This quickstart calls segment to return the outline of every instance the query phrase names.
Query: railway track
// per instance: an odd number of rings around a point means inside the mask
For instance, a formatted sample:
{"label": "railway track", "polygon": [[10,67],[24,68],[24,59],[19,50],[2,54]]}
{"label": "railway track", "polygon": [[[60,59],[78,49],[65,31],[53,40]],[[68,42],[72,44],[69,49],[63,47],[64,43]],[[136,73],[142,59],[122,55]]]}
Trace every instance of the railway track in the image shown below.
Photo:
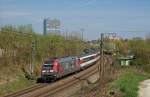
{"label": "railway track", "polygon": [[[80,79],[85,79],[94,74],[98,72],[98,70],[97,65],[94,65],[92,66],[89,68],[88,68],[85,70],[77,74],[75,74],[73,75],[58,81],[52,84],[37,84],[33,86],[28,88],[14,93],[4,96],[5,97],[57,97],[54,95],[58,93],[58,92],[63,90],[77,83],[79,83],[80,80],[74,77],[82,78]],[[106,64],[111,60],[107,57],[105,57],[104,63]]]}
{"label": "railway track", "polygon": [[[70,80],[70,81],[65,83],[62,85],[58,87],[54,87],[49,90],[45,91],[43,94],[37,95],[35,96],[38,97],[55,97],[55,94],[62,90],[63,90],[81,81],[79,80],[75,78],[75,79]],[[96,73],[98,71],[96,70],[95,70],[91,72],[87,74],[86,74],[82,77],[79,78],[84,79]]]}
{"label": "railway track", "polygon": [[[58,92],[63,90],[75,84],[80,82],[82,80],[79,80],[75,78],[75,79],[70,80],[70,81],[65,83],[59,87],[55,88],[55,87],[49,90],[50,91],[44,91],[46,92],[40,95],[37,95],[37,97],[55,97],[55,94],[59,93]],[[98,72],[98,68],[97,67],[98,66],[94,67],[90,73],[86,73],[82,75],[79,76],[80,79],[85,79]],[[111,61],[110,59],[107,55],[107,57],[105,57],[104,62],[105,66],[107,64],[111,64],[112,63],[112,59]]]}

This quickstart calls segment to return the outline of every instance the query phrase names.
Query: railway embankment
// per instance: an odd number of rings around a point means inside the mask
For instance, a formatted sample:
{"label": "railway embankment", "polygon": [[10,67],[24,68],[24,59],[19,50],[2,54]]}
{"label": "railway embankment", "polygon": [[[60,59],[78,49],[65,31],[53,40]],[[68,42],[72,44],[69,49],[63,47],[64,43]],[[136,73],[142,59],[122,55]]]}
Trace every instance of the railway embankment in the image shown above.
{"label": "railway embankment", "polygon": [[11,81],[5,82],[5,83],[0,85],[0,96],[11,93],[12,92],[18,91],[19,90],[24,89],[35,84],[37,82],[33,80],[29,80],[24,77],[19,77]]}
{"label": "railway embankment", "polygon": [[[118,67],[115,66],[111,68],[112,70],[112,74],[111,78],[106,78],[106,79],[99,83],[98,78],[98,73],[91,72],[92,71],[97,69],[93,69],[86,71],[88,73],[84,73],[85,71],[83,73],[83,74],[85,77],[77,75],[71,76],[70,79],[75,79],[69,82],[71,83],[69,85],[67,80],[70,80],[68,79],[64,79],[48,86],[46,87],[44,87],[33,92],[28,94],[29,93],[24,94],[24,96],[22,97],[33,97],[33,95],[38,95],[41,97],[49,97],[49,96],[50,95],[54,95],[50,97],[62,97],[62,95],[64,95],[63,97],[72,97],[136,97],[138,96],[139,84],[140,82],[149,78],[150,78],[150,74],[148,70],[146,69],[149,67],[140,67],[136,68],[131,66],[129,67],[122,67],[118,66]],[[57,85],[56,87],[65,87],[63,88],[55,88],[55,84]],[[52,93],[48,92],[46,91],[52,91]],[[92,74],[88,74],[90,71],[91,73]],[[60,84],[65,84],[64,86]],[[104,71],[107,72],[109,71]],[[45,95],[42,94],[44,93]],[[110,77],[110,75],[108,76]],[[66,87],[67,85],[67,89]],[[88,76],[90,77],[87,77]],[[58,93],[55,93],[56,92]]]}
{"label": "railway embankment", "polygon": [[[147,97],[145,96],[137,96],[139,95],[138,91],[139,91],[139,86],[141,82],[145,80],[150,78],[150,73],[144,71],[143,68],[128,67],[122,68],[123,67],[119,68],[113,74],[113,78],[111,80],[105,81],[105,83],[99,85],[99,83],[98,82],[85,87],[82,93],[81,91],[75,94],[74,97],[105,97]],[[145,95],[148,95],[146,91],[149,91],[149,83],[147,81],[143,83],[145,87],[145,83],[146,83],[146,87],[142,88],[141,92],[144,90],[146,92]],[[140,94],[140,95],[144,93],[143,92]]]}

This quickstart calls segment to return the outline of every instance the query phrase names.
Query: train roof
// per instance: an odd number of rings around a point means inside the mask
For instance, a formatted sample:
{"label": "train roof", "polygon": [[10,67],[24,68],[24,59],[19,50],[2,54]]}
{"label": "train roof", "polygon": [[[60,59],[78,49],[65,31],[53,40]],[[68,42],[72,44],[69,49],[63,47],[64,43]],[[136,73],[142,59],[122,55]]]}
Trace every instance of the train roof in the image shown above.
{"label": "train roof", "polygon": [[77,56],[65,56],[61,57],[56,57],[50,58],[43,62],[54,62],[56,60],[60,61],[58,62],[62,62],[71,61],[77,59]]}
{"label": "train roof", "polygon": [[62,57],[57,59],[61,62],[71,61],[76,59],[78,57],[74,56],[69,56],[67,57]]}
{"label": "train roof", "polygon": [[82,54],[78,56],[79,58],[84,57],[90,55],[97,53],[97,52],[93,53],[88,53]]}

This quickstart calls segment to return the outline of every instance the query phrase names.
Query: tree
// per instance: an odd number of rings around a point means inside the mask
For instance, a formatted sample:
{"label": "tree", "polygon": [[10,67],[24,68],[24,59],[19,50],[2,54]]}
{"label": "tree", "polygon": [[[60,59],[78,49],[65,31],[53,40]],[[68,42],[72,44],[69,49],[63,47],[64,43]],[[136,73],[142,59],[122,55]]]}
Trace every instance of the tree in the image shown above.
{"label": "tree", "polygon": [[[0,31],[0,49],[4,50],[3,51],[3,54],[1,58],[0,56],[0,65],[3,69],[3,71],[7,70],[9,70],[9,68],[13,68],[9,71],[12,72],[11,70],[13,70],[20,71],[25,73],[29,71],[29,64],[31,63],[32,59],[31,60],[32,54],[32,42],[35,41],[36,41],[35,58],[35,65],[36,69],[35,71],[37,75],[40,73],[40,66],[43,62],[45,60],[51,57],[56,57],[70,55],[77,55],[81,53],[85,47],[86,46],[80,37],[76,34],[72,35],[68,35],[66,39],[64,36],[56,35],[40,35],[33,32],[32,27],[31,25],[22,25],[15,27],[11,25],[7,25],[3,27],[2,27]],[[0,72],[3,75],[5,75],[5,73],[4,71],[3,73],[1,69]]]}

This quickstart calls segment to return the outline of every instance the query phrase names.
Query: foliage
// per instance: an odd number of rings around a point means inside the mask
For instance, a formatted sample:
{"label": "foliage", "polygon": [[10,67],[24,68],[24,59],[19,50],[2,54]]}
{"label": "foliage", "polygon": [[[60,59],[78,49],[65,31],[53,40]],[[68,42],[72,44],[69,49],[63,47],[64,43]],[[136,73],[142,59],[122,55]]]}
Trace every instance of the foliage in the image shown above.
{"label": "foliage", "polygon": [[134,71],[129,70],[127,71],[123,74],[121,76],[116,82],[116,86],[124,93],[125,93],[125,96],[123,97],[137,97],[138,92],[137,94],[139,82],[147,78],[148,77]]}
{"label": "foliage", "polygon": [[[67,38],[63,36],[57,35],[42,35],[34,33],[31,26],[29,26],[31,25],[14,27],[10,25],[7,26],[5,26],[0,29],[0,66],[1,66],[0,74],[5,75],[5,72],[2,72],[1,73],[2,69],[5,71],[7,67],[8,68],[14,68],[20,70],[21,70],[25,73],[28,72],[29,68],[29,64],[31,64],[32,58],[32,51],[34,54],[34,62],[36,70],[35,71],[36,75],[39,75],[40,71],[41,63],[48,58],[53,57],[63,56],[72,55],[77,55],[81,53],[86,46],[82,40],[79,37],[75,36],[69,36],[68,34]],[[34,42],[34,46],[33,48],[33,44]]]}
{"label": "foliage", "polygon": [[150,43],[149,45],[150,41],[150,36],[149,38],[147,37],[146,39],[136,38],[125,40],[121,40],[116,42],[117,45],[119,49],[120,53],[120,54],[125,56],[129,54],[131,54],[135,56],[135,58],[133,62],[134,65],[141,65],[150,64]]}
{"label": "foliage", "polygon": [[149,60],[150,56],[150,45],[145,41],[147,40],[130,40],[132,41],[128,41],[130,42],[128,43],[130,48],[132,52],[135,56],[135,59],[134,64],[141,65],[150,64],[150,58]]}
{"label": "foliage", "polygon": [[121,41],[115,41],[118,51],[119,49],[120,54],[127,55],[128,53],[128,48],[129,50],[127,42],[123,40],[119,40]]}

